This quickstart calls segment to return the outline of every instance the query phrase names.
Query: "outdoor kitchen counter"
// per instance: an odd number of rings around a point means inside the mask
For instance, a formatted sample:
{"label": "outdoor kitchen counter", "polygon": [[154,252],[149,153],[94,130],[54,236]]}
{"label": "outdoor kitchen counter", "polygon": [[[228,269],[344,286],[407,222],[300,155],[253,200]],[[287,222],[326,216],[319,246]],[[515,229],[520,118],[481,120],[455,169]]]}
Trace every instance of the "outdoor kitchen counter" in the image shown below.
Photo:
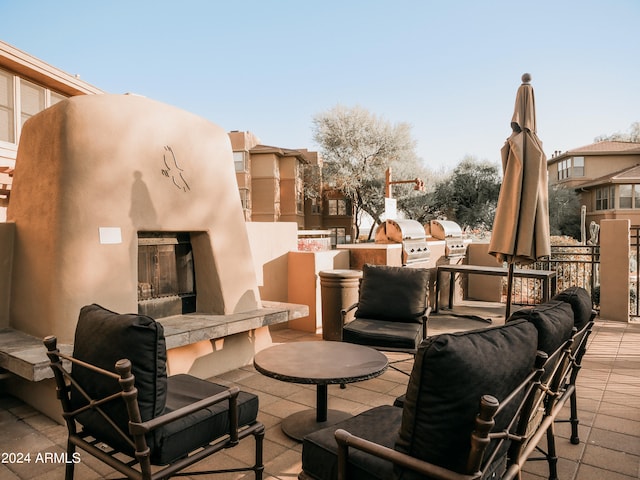
{"label": "outdoor kitchen counter", "polygon": [[[218,339],[230,335],[307,316],[309,311],[308,306],[296,304],[262,301],[263,308],[247,312],[228,315],[205,315],[197,314],[179,315],[156,320],[164,326],[167,349],[174,348],[204,340]],[[53,377],[46,351],[41,338],[10,328],[0,328],[0,375],[4,378],[9,373],[31,381],[39,381]],[[63,353],[71,354],[74,345],[68,344],[58,344]]]}

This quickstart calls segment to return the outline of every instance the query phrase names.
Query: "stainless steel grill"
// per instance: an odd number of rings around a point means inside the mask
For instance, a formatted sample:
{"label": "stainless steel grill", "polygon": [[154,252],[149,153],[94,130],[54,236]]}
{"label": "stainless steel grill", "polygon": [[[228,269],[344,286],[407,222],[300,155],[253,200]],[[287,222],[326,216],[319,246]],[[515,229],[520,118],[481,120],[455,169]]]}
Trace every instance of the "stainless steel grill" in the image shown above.
{"label": "stainless steel grill", "polygon": [[410,265],[428,261],[430,256],[430,252],[426,238],[426,234],[423,226],[415,220],[399,219],[397,220],[388,220],[384,222],[377,228],[375,238],[375,243],[399,243],[403,245],[402,260],[403,265]]}
{"label": "stainless steel grill", "polygon": [[466,245],[463,240],[461,227],[456,222],[445,220],[432,220],[430,223],[431,236],[436,239],[445,241],[445,256],[449,258],[458,258],[466,256]]}

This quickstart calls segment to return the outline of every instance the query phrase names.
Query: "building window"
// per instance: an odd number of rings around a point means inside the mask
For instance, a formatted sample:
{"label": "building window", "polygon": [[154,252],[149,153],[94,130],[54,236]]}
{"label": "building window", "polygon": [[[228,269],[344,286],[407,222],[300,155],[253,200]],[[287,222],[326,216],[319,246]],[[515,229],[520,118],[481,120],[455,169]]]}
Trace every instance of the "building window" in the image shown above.
{"label": "building window", "polygon": [[17,144],[21,129],[24,124],[29,118],[43,110],[67,98],[63,95],[45,88],[0,69],[0,142],[5,142]]}
{"label": "building window", "polygon": [[246,160],[247,156],[247,152],[243,151],[234,152],[234,150],[233,155],[234,163],[236,172],[244,172],[248,171],[248,168]]}
{"label": "building window", "polygon": [[14,112],[14,100],[13,77],[14,76],[0,70],[0,141],[15,143]]}
{"label": "building window", "polygon": [[595,210],[606,210],[614,208],[615,190],[616,189],[612,186],[597,188],[595,192],[596,196],[596,201]]}
{"label": "building window", "polygon": [[303,214],[304,212],[304,198],[303,193],[301,190],[297,190],[296,195],[296,199],[297,199],[296,203],[297,213],[299,214]]}
{"label": "building window", "polygon": [[20,87],[21,121],[21,128],[27,120],[45,108],[45,89],[21,78]]}
{"label": "building window", "polygon": [[346,228],[342,227],[335,227],[329,229],[331,232],[331,242],[333,247],[337,246],[336,245],[349,243],[350,237],[347,233]]}
{"label": "building window", "polygon": [[320,203],[317,198],[312,198],[311,201],[311,213],[314,214],[321,214],[322,212]]}
{"label": "building window", "polygon": [[572,177],[583,177],[584,175],[584,157],[573,157],[573,166],[571,174]]}
{"label": "building window", "polygon": [[241,202],[242,207],[245,211],[246,210],[250,209],[250,199],[249,190],[246,188],[240,188],[239,191]]}
{"label": "building window", "polygon": [[619,197],[618,204],[619,208],[624,209],[636,209],[640,208],[640,185],[628,184],[619,185]]}
{"label": "building window", "polygon": [[558,162],[558,172],[557,176],[558,180],[562,180],[573,177],[584,177],[584,157],[570,157],[572,158],[565,159]]}
{"label": "building window", "polygon": [[296,176],[296,206],[298,214],[304,214],[304,183],[303,179],[301,175],[299,175],[300,169],[297,169]]}
{"label": "building window", "polygon": [[566,160],[562,160],[557,163],[558,169],[557,176],[558,180],[562,180],[568,176],[568,173],[566,165],[567,161]]}
{"label": "building window", "polygon": [[633,208],[633,185],[619,185],[619,208],[627,208],[625,209]]}
{"label": "building window", "polygon": [[66,98],[66,97],[62,95],[55,92],[49,91],[50,94],[49,99],[49,106],[52,106],[58,103]]}
{"label": "building window", "polygon": [[343,216],[347,215],[347,199],[327,199],[328,207],[328,215],[335,216]]}

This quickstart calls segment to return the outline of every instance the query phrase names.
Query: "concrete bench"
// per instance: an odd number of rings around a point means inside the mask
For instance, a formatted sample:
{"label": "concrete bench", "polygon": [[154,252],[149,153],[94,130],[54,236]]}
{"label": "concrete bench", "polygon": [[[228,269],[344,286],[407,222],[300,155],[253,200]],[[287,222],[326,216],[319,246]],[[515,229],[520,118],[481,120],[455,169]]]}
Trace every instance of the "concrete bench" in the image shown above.
{"label": "concrete bench", "polygon": [[[216,339],[266,326],[273,325],[309,315],[309,308],[305,305],[276,302],[262,301],[263,308],[248,312],[226,315],[211,315],[195,314],[180,315],[157,319],[164,326],[167,349],[174,348],[195,343],[199,341]],[[34,382],[54,377],[41,338],[10,328],[2,328],[0,332],[0,379],[12,374]],[[62,353],[72,354],[73,344],[58,344]]]}

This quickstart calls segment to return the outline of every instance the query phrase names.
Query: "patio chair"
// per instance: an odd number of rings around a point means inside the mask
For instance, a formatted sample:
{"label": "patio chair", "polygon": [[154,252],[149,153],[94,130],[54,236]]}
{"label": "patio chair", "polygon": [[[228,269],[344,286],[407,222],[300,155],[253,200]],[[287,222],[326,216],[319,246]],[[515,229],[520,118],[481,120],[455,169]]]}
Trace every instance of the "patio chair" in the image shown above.
{"label": "patio chair", "polygon": [[[386,352],[401,352],[415,356],[418,346],[427,336],[427,323],[431,309],[428,305],[429,269],[365,264],[360,285],[358,302],[341,311],[343,324],[342,341],[368,346]],[[347,314],[355,309],[354,319],[347,323]],[[406,372],[391,365],[405,360],[390,362],[391,367],[406,374]]]}
{"label": "patio chair", "polygon": [[[538,396],[546,354],[537,351],[537,331],[531,323],[521,320],[497,327],[430,337],[419,346],[409,381],[403,408],[387,405],[373,408],[337,424],[306,436],[303,443],[301,480],[387,480],[393,478],[411,480],[428,478],[451,479],[479,479],[498,478],[516,458],[508,458],[507,454],[513,443],[522,444],[534,433],[527,430],[528,421],[538,406],[534,401]],[[511,452],[518,453],[520,448],[514,448]]]}
{"label": "patio chair", "polygon": [[[254,471],[256,479],[262,479],[263,465],[262,457],[264,426],[256,420],[258,409],[258,398],[235,387],[228,388],[184,374],[167,377],[165,340],[162,326],[151,318],[135,314],[117,314],[94,304],[81,308],[75,335],[73,356],[64,355],[57,349],[55,336],[44,338],[68,430],[67,453],[69,459],[77,458],[76,446],[129,478],[145,480],[167,478],[221,450],[233,447],[248,436],[255,437],[255,464],[250,467],[243,465],[237,468],[194,472],[189,470],[188,475],[243,471]],[[66,465],[66,480],[74,477],[74,463],[69,461]]]}

